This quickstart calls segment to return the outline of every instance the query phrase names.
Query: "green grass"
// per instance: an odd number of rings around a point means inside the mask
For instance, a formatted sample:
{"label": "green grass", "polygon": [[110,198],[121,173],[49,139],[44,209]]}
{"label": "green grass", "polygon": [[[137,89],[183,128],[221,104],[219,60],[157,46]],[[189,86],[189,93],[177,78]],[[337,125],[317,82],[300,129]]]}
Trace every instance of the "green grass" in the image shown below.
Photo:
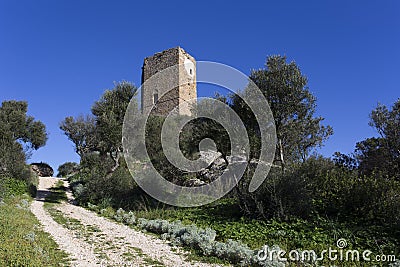
{"label": "green grass", "polygon": [[4,200],[4,204],[0,204],[0,266],[28,266],[32,267],[53,266],[68,266],[67,254],[60,250],[55,242],[50,235],[44,232],[41,228],[39,222],[33,214],[28,209],[18,208],[16,206],[21,203],[22,199],[28,199],[28,197],[18,197],[8,198]]}
{"label": "green grass", "polygon": [[[213,228],[217,234],[216,240],[224,242],[230,239],[241,241],[253,249],[259,249],[266,245],[277,245],[286,251],[298,249],[305,250],[313,250],[317,253],[330,248],[335,249],[337,240],[342,238],[347,240],[348,245],[344,250],[358,250],[361,254],[365,249],[373,252],[372,257],[379,254],[395,255],[398,260],[400,256],[400,229],[393,226],[387,226],[372,222],[368,224],[361,218],[337,218],[337,220],[318,217],[306,220],[302,219],[294,219],[286,221],[244,218],[236,201],[231,199],[223,199],[208,205],[195,208],[176,208],[161,204],[159,206],[144,205],[145,209],[139,210],[133,210],[137,218],[156,219],[165,219],[171,221],[179,220],[186,224],[194,224],[202,228]],[[213,257],[204,257],[197,251],[192,251],[189,259],[204,261],[214,263],[225,263]],[[367,266],[365,262],[358,263],[354,262],[330,261],[326,260],[322,264],[342,266]],[[375,266],[387,266],[387,264],[381,264],[374,262]],[[108,214],[116,213],[108,207]],[[130,203],[124,203],[125,209]]]}
{"label": "green grass", "polygon": [[133,260],[136,256],[143,258],[143,261],[149,265],[150,266],[155,266],[153,267],[160,266],[165,266],[163,263],[157,260],[151,258],[147,255],[143,253],[142,249],[136,247],[128,246],[130,247],[127,247],[135,252],[135,254],[133,254],[129,252],[123,253],[122,255],[125,259],[127,261]]}
{"label": "green grass", "polygon": [[[227,239],[240,240],[253,249],[259,249],[265,245],[278,245],[286,251],[297,249],[308,250],[312,249],[319,253],[323,250],[330,247],[335,248],[337,239],[343,238],[347,240],[348,246],[346,249],[355,249],[361,251],[368,249],[375,254],[396,255],[398,259],[400,255],[400,229],[395,229],[377,225],[359,225],[355,222],[340,222],[322,218],[318,218],[311,220],[304,220],[296,219],[291,221],[285,222],[274,220],[262,220],[250,219],[242,217],[239,208],[235,202],[229,199],[225,199],[206,206],[195,208],[167,208],[163,207],[151,209],[144,211],[134,211],[136,216],[148,219],[165,219],[171,221],[180,220],[185,224],[194,224],[203,228],[213,228],[217,233],[216,241],[226,241]],[[344,263],[337,262],[342,266],[358,266],[354,263]],[[195,252],[194,259],[197,257]]]}
{"label": "green grass", "polygon": [[51,194],[48,195],[45,200],[44,207],[47,208],[48,208],[55,205],[53,204],[59,204],[65,201],[67,201],[66,191],[66,187],[64,187],[64,184],[62,180],[58,180],[56,184],[51,189],[50,187]]}

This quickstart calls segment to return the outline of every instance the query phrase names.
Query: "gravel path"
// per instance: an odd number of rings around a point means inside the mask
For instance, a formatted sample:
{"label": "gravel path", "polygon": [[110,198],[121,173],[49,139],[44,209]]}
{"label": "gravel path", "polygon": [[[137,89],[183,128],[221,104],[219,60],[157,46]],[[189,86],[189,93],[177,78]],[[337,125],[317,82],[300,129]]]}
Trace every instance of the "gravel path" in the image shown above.
{"label": "gravel path", "polygon": [[[185,259],[184,253],[178,249],[174,249],[164,241],[135,230],[125,225],[119,224],[98,215],[81,207],[71,204],[73,201],[71,193],[67,191],[68,202],[60,204],[56,207],[57,215],[64,219],[63,225],[57,223],[43,206],[45,197],[49,194],[49,189],[60,179],[51,177],[41,177],[40,179],[37,197],[31,206],[31,210],[43,225],[45,231],[51,234],[61,249],[65,251],[70,255],[71,261],[71,266],[87,267],[96,266],[193,266],[203,267],[219,265],[196,262],[190,262]],[[65,180],[64,185],[68,185]]]}

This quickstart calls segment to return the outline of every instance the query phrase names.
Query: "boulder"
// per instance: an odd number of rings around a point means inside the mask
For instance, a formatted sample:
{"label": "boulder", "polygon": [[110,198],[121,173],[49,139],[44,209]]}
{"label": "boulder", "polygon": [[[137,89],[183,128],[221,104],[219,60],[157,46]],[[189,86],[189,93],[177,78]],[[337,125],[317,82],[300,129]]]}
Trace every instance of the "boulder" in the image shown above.
{"label": "boulder", "polygon": [[30,164],[32,171],[36,173],[38,176],[43,177],[52,177],[54,173],[54,171],[51,166],[46,163],[41,162],[39,163],[34,163]]}

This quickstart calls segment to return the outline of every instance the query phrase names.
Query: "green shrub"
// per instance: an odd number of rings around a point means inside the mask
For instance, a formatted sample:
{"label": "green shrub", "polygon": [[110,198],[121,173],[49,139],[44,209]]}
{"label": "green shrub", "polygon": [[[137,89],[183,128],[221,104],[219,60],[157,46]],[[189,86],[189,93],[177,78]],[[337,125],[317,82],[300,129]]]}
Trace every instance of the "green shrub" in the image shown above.
{"label": "green shrub", "polygon": [[357,171],[344,168],[336,165],[332,160],[323,158],[310,158],[304,163],[292,166],[283,173],[279,170],[272,169],[266,180],[255,193],[247,193],[250,172],[242,179],[237,189],[237,194],[242,210],[250,217],[276,218],[286,220],[293,218],[300,218],[304,219],[315,217],[341,218],[343,220],[362,222],[391,224],[393,227],[400,224],[400,182],[377,174],[363,177],[359,177]]}
{"label": "green shrub", "polygon": [[[285,266],[285,264],[276,260],[260,260],[256,257],[259,250],[253,250],[241,242],[229,239],[225,242],[215,241],[216,236],[216,232],[209,228],[204,229],[200,228],[195,225],[185,225],[178,221],[169,222],[169,221],[160,219],[150,220],[142,218],[137,219],[137,225],[140,229],[155,233],[160,234],[163,239],[169,240],[173,243],[171,244],[192,248],[206,256],[213,256],[243,266],[273,266],[280,267]],[[124,219],[126,216],[130,218],[131,214],[119,209],[114,218],[118,221],[131,225],[135,224]]]}
{"label": "green shrub", "polygon": [[389,265],[389,267],[400,267],[400,260],[397,260],[397,261]]}
{"label": "green shrub", "polygon": [[12,178],[6,177],[0,177],[0,192],[1,190],[3,196],[12,195],[21,195],[28,192],[28,187],[26,182],[21,180],[17,180]]}
{"label": "green shrub", "polygon": [[76,184],[71,184],[72,190],[76,199],[82,199],[83,195],[84,197],[85,192],[85,188],[83,184],[79,183],[74,183]]}
{"label": "green shrub", "polygon": [[116,221],[124,223],[128,225],[134,225],[136,221],[136,218],[134,214],[130,211],[126,213],[122,208],[119,208],[113,217]]}
{"label": "green shrub", "polygon": [[345,208],[349,216],[365,221],[373,221],[378,224],[390,225],[400,227],[400,181],[398,181],[377,175],[372,175],[359,178],[352,189],[352,194],[349,195]]}
{"label": "green shrub", "polygon": [[74,173],[78,172],[79,168],[79,164],[75,162],[66,162],[58,167],[58,172],[57,177],[69,177],[69,176],[74,174]]}
{"label": "green shrub", "polygon": [[106,207],[108,208],[104,208],[100,209],[99,213],[103,216],[109,218],[113,218],[115,214],[115,212],[113,208],[111,207]]}

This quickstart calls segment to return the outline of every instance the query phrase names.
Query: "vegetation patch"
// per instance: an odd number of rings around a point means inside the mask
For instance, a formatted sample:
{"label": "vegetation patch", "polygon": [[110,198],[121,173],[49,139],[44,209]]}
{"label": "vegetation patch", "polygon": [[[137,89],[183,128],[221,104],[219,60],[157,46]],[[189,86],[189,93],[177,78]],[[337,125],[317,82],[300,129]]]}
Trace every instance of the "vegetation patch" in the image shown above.
{"label": "vegetation patch", "polygon": [[[69,176],[73,192],[79,204],[93,208],[102,215],[132,226],[154,233],[207,257],[217,257],[236,264],[259,264],[266,265],[274,263],[255,263],[253,255],[264,246],[289,251],[314,250],[317,254],[330,247],[335,248],[339,239],[346,239],[348,249],[371,250],[375,255],[382,254],[400,256],[400,144],[399,140],[400,116],[400,98],[390,107],[379,105],[371,112],[369,125],[373,127],[380,136],[365,139],[355,144],[356,149],[349,156],[338,152],[331,158],[321,157],[316,151],[333,133],[331,126],[324,124],[324,118],[317,115],[317,101],[308,86],[308,80],[294,61],[290,62],[283,56],[269,56],[266,61],[265,68],[251,71],[249,78],[256,84],[269,104],[259,108],[272,110],[276,133],[275,152],[270,171],[266,173],[264,182],[253,193],[248,190],[258,164],[263,164],[261,157],[264,129],[244,99],[252,94],[250,85],[236,94],[216,95],[216,99],[233,109],[238,115],[246,128],[250,143],[247,167],[239,182],[224,199],[203,207],[195,208],[175,208],[161,203],[147,195],[135,182],[131,175],[140,177],[140,171],[133,169],[129,170],[123,158],[122,129],[126,108],[138,89],[127,82],[117,83],[113,89],[107,91],[93,106],[91,116],[66,117],[61,123],[60,128],[75,145],[76,152],[81,156],[77,171]],[[167,180],[178,185],[195,186],[214,181],[219,172],[225,172],[232,150],[228,134],[218,122],[200,118],[192,120],[183,127],[179,135],[179,149],[189,159],[198,159],[200,142],[206,138],[212,138],[223,163],[213,163],[203,172],[189,173],[168,162],[161,143],[161,131],[165,118],[161,116],[149,116],[146,125],[146,150],[155,169]],[[344,266],[364,265],[362,263],[321,260],[320,264]],[[139,104],[133,102],[133,116],[140,116]],[[141,164],[150,164],[139,157],[130,159]],[[207,101],[198,101],[197,106],[207,105]],[[294,262],[295,265],[305,265],[309,262]],[[377,266],[386,264],[375,262]]]}
{"label": "vegetation patch", "polygon": [[51,192],[45,199],[44,207],[47,208],[54,206],[54,204],[59,204],[63,202],[67,201],[66,190],[66,188],[62,180],[58,180],[56,184],[51,189],[50,187],[50,192]]}
{"label": "vegetation patch", "polygon": [[[226,199],[204,207],[186,209],[182,208],[168,209],[134,212],[126,212],[122,209],[118,210],[113,218],[118,221],[144,231],[157,234],[161,238],[171,241],[173,245],[183,246],[192,252],[188,259],[206,261],[212,263],[226,264],[231,263],[243,266],[253,265],[258,266],[280,266],[281,262],[275,261],[258,261],[256,255],[261,248],[266,245],[271,249],[287,251],[295,250],[300,252],[304,250],[314,250],[317,254],[330,247],[335,248],[338,239],[343,238],[347,240],[349,249],[363,251],[367,249],[372,251],[374,256],[383,253],[390,255],[399,255],[397,238],[393,237],[394,232],[383,227],[372,226],[366,229],[355,224],[342,223],[320,218],[313,220],[305,220],[295,219],[289,222],[285,222],[274,220],[263,221],[238,217],[233,200]],[[364,262],[354,262],[330,261],[326,260],[317,264],[338,264],[342,266],[363,266]],[[129,223],[120,219],[125,215],[130,217],[136,213],[135,220]],[[97,206],[89,203],[88,208],[99,213],[100,209]],[[307,266],[305,262],[295,262],[292,266]],[[387,266],[387,263],[375,263],[375,266]]]}
{"label": "vegetation patch", "polygon": [[0,206],[0,266],[30,266],[34,267],[49,266],[69,266],[68,255],[59,249],[58,246],[49,234],[45,233],[41,228],[39,222],[33,214],[27,208],[17,208],[18,205],[22,207],[21,203],[29,202],[29,198],[22,196],[5,198]]}

